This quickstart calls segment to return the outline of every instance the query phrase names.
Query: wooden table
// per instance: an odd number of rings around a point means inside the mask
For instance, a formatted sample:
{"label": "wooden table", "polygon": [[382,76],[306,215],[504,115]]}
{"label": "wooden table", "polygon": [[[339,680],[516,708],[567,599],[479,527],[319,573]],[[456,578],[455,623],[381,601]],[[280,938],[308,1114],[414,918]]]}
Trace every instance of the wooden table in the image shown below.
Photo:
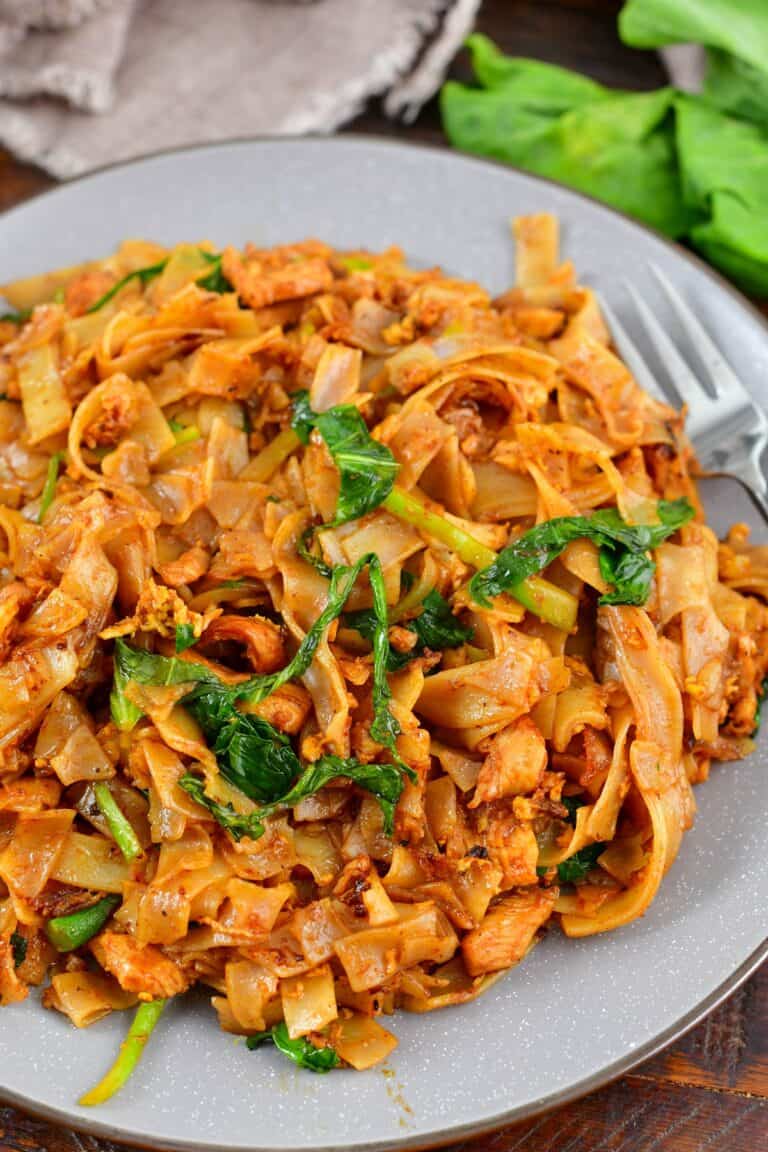
{"label": "wooden table", "polygon": [[[689,1035],[614,1084],[545,1117],[506,1128],[495,1135],[456,1145],[449,1152],[688,1152],[768,1152],[768,964]],[[615,19],[621,0],[485,0],[477,27],[508,51],[541,58],[589,73],[603,83],[628,88],[654,88],[666,82],[664,72],[654,53],[639,53],[623,47],[617,38]],[[12,1108],[0,1108],[0,1152],[112,1152],[116,1145],[37,1121]],[[444,144],[436,101],[432,101],[409,128],[387,121],[374,103],[348,129]],[[0,150],[0,211],[53,184],[52,180],[35,169],[18,164]],[[451,73],[462,79],[468,76],[466,60],[458,59]]]}

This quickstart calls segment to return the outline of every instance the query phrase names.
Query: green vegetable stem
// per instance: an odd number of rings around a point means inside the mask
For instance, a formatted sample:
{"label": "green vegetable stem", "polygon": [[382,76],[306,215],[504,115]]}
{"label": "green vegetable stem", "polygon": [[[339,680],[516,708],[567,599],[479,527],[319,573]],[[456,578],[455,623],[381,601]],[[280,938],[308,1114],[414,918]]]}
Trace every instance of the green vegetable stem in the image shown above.
{"label": "green vegetable stem", "polygon": [[97,805],[105,819],[113,837],[124,857],[128,861],[133,861],[142,854],[142,848],[133,828],[115,800],[114,796],[107,783],[99,780],[94,786],[94,793]]}
{"label": "green vegetable stem", "polygon": [[78,910],[70,914],[53,918],[47,921],[45,929],[48,937],[58,951],[63,953],[72,951],[80,947],[98,933],[120,903],[120,897],[116,895],[108,895],[89,907]]}
{"label": "green vegetable stem", "polygon": [[49,460],[36,523],[42,524],[45,516],[54,499],[61,464],[66,458],[66,453],[57,451],[52,454]]}
{"label": "green vegetable stem", "polygon": [[79,1105],[85,1107],[91,1107],[104,1103],[123,1087],[140,1060],[147,1042],[159,1019],[167,1003],[165,998],[139,1004],[132,1023],[114,1063],[102,1080],[80,1098]]}

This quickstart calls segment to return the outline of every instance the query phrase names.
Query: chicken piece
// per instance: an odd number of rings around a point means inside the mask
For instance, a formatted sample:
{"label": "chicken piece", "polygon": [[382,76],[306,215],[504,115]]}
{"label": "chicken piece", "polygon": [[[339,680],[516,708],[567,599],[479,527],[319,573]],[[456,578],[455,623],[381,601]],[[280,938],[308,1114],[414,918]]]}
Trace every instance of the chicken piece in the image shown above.
{"label": "chicken piece", "polygon": [[63,885],[59,885],[52,888],[48,887],[30,901],[32,908],[47,919],[71,914],[79,909],[92,906],[106,894],[102,892],[94,892],[79,888]]}
{"label": "chicken piece", "polygon": [[190,584],[201,578],[207,572],[210,562],[210,554],[206,549],[200,546],[193,546],[182,553],[177,559],[158,566],[158,572],[165,584],[174,587],[184,584]]}
{"label": "chicken piece", "polygon": [[502,871],[502,890],[513,887],[536,883],[537,877],[538,844],[531,823],[518,821],[513,814],[503,810],[491,817],[486,835],[486,845],[489,857]]}
{"label": "chicken piece", "polygon": [[333,284],[333,275],[328,262],[329,249],[317,242],[307,241],[302,244],[277,247],[267,251],[248,246],[244,256],[232,247],[225,248],[222,258],[222,272],[233,285],[242,301],[255,310],[282,301],[309,296],[327,289]]}
{"label": "chicken piece", "polygon": [[218,581],[252,577],[264,579],[275,575],[277,570],[274,560],[271,544],[261,530],[234,530],[222,533],[219,542],[219,550],[210,568],[210,576]]}
{"label": "chicken piece", "polygon": [[255,672],[260,673],[271,673],[286,664],[286,654],[283,633],[279,626],[266,619],[257,616],[245,617],[228,614],[214,620],[207,626],[203,638],[204,644],[226,641],[233,641],[245,645],[247,657]]}
{"label": "chicken piece", "polygon": [[511,314],[518,329],[527,335],[537,339],[546,340],[552,338],[561,332],[565,323],[565,313],[559,309],[547,307],[522,307],[512,310]]}
{"label": "chicken piece", "polygon": [[132,937],[114,932],[103,932],[91,942],[90,948],[98,963],[116,978],[124,990],[134,992],[142,998],[153,999],[170,997],[184,992],[191,981],[177,965],[158,948],[151,945],[141,948]]}
{"label": "chicken piece", "polygon": [[134,614],[105,629],[101,634],[102,639],[112,639],[139,631],[153,631],[166,638],[174,638],[178,627],[191,627],[195,639],[199,639],[203,632],[222,612],[219,608],[210,608],[203,614],[191,611],[175,590],[161,585],[150,579],[142,590]]}
{"label": "chicken piece", "polygon": [[85,445],[92,449],[107,446],[114,446],[125,436],[138,418],[139,412],[136,398],[133,394],[116,386],[107,390],[102,399],[102,412],[86,429],[83,438]]}
{"label": "chicken piece", "polygon": [[0,590],[0,660],[6,659],[10,652],[22,611],[30,606],[34,600],[34,593],[20,581],[13,581]]}
{"label": "chicken piece", "polygon": [[558,888],[542,889],[537,888],[507,895],[494,905],[486,915],[479,927],[469,932],[462,940],[461,947],[463,957],[467,970],[472,977],[509,968],[517,963],[524,957],[538,929],[550,918],[558,895]]}
{"label": "chicken piece", "polygon": [[71,316],[79,316],[85,314],[91,306],[97,302],[115,283],[115,276],[106,270],[94,269],[83,273],[70,281],[65,290],[64,300],[65,308]]}
{"label": "chicken piece", "polygon": [[258,716],[279,730],[293,736],[301,731],[312,708],[312,700],[306,688],[300,683],[287,683],[256,704],[242,703],[241,710]]}
{"label": "chicken piece", "polygon": [[545,741],[537,726],[527,715],[502,730],[492,738],[488,752],[480,770],[474,796],[468,807],[475,808],[481,804],[511,796],[533,792],[540,782],[547,764],[547,754]]}

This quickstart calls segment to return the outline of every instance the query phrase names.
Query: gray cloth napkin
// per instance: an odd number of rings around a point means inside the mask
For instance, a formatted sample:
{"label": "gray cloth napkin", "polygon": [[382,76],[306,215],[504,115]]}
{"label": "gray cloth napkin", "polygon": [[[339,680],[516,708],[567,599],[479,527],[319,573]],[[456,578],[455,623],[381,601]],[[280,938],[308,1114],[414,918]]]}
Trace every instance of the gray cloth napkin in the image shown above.
{"label": "gray cloth napkin", "polygon": [[384,95],[387,114],[410,116],[436,91],[450,61],[471,28],[481,0],[273,0],[0,0],[0,142],[21,158],[39,164],[58,177],[70,177],[100,165],[175,146],[243,136],[328,132],[354,116],[371,96]]}
{"label": "gray cloth napkin", "polygon": [[660,49],[660,54],[673,84],[684,91],[689,92],[699,92],[702,86],[707,63],[705,50],[701,45],[683,44],[673,44]]}

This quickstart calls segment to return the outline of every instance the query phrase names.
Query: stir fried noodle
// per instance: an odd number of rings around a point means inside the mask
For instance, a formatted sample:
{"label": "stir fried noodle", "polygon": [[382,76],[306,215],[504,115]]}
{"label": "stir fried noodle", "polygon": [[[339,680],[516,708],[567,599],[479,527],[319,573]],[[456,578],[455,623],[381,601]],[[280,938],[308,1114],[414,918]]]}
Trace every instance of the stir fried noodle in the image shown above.
{"label": "stir fried noodle", "polygon": [[694,819],[692,784],[751,750],[768,655],[768,547],[752,547],[741,524],[720,544],[702,518],[681,414],[644,394],[613,350],[595,298],[558,259],[557,222],[544,214],[516,221],[518,285],[494,301],[477,284],[406,266],[400,250],[340,252],[316,240],[264,250],[127,242],[109,259],[10,285],[2,291],[16,311],[0,320],[0,991],[6,1005],[44,984],[43,1003],[85,1028],[113,1010],[137,1009],[116,1064],[83,1103],[105,1100],[129,1075],[167,1000],[204,984],[223,1030],[269,1043],[306,1069],[367,1068],[389,1056],[397,1041],[379,1021],[398,1009],[419,1013],[472,1000],[526,956],[553,918],[569,938],[617,929],[646,912]]}

